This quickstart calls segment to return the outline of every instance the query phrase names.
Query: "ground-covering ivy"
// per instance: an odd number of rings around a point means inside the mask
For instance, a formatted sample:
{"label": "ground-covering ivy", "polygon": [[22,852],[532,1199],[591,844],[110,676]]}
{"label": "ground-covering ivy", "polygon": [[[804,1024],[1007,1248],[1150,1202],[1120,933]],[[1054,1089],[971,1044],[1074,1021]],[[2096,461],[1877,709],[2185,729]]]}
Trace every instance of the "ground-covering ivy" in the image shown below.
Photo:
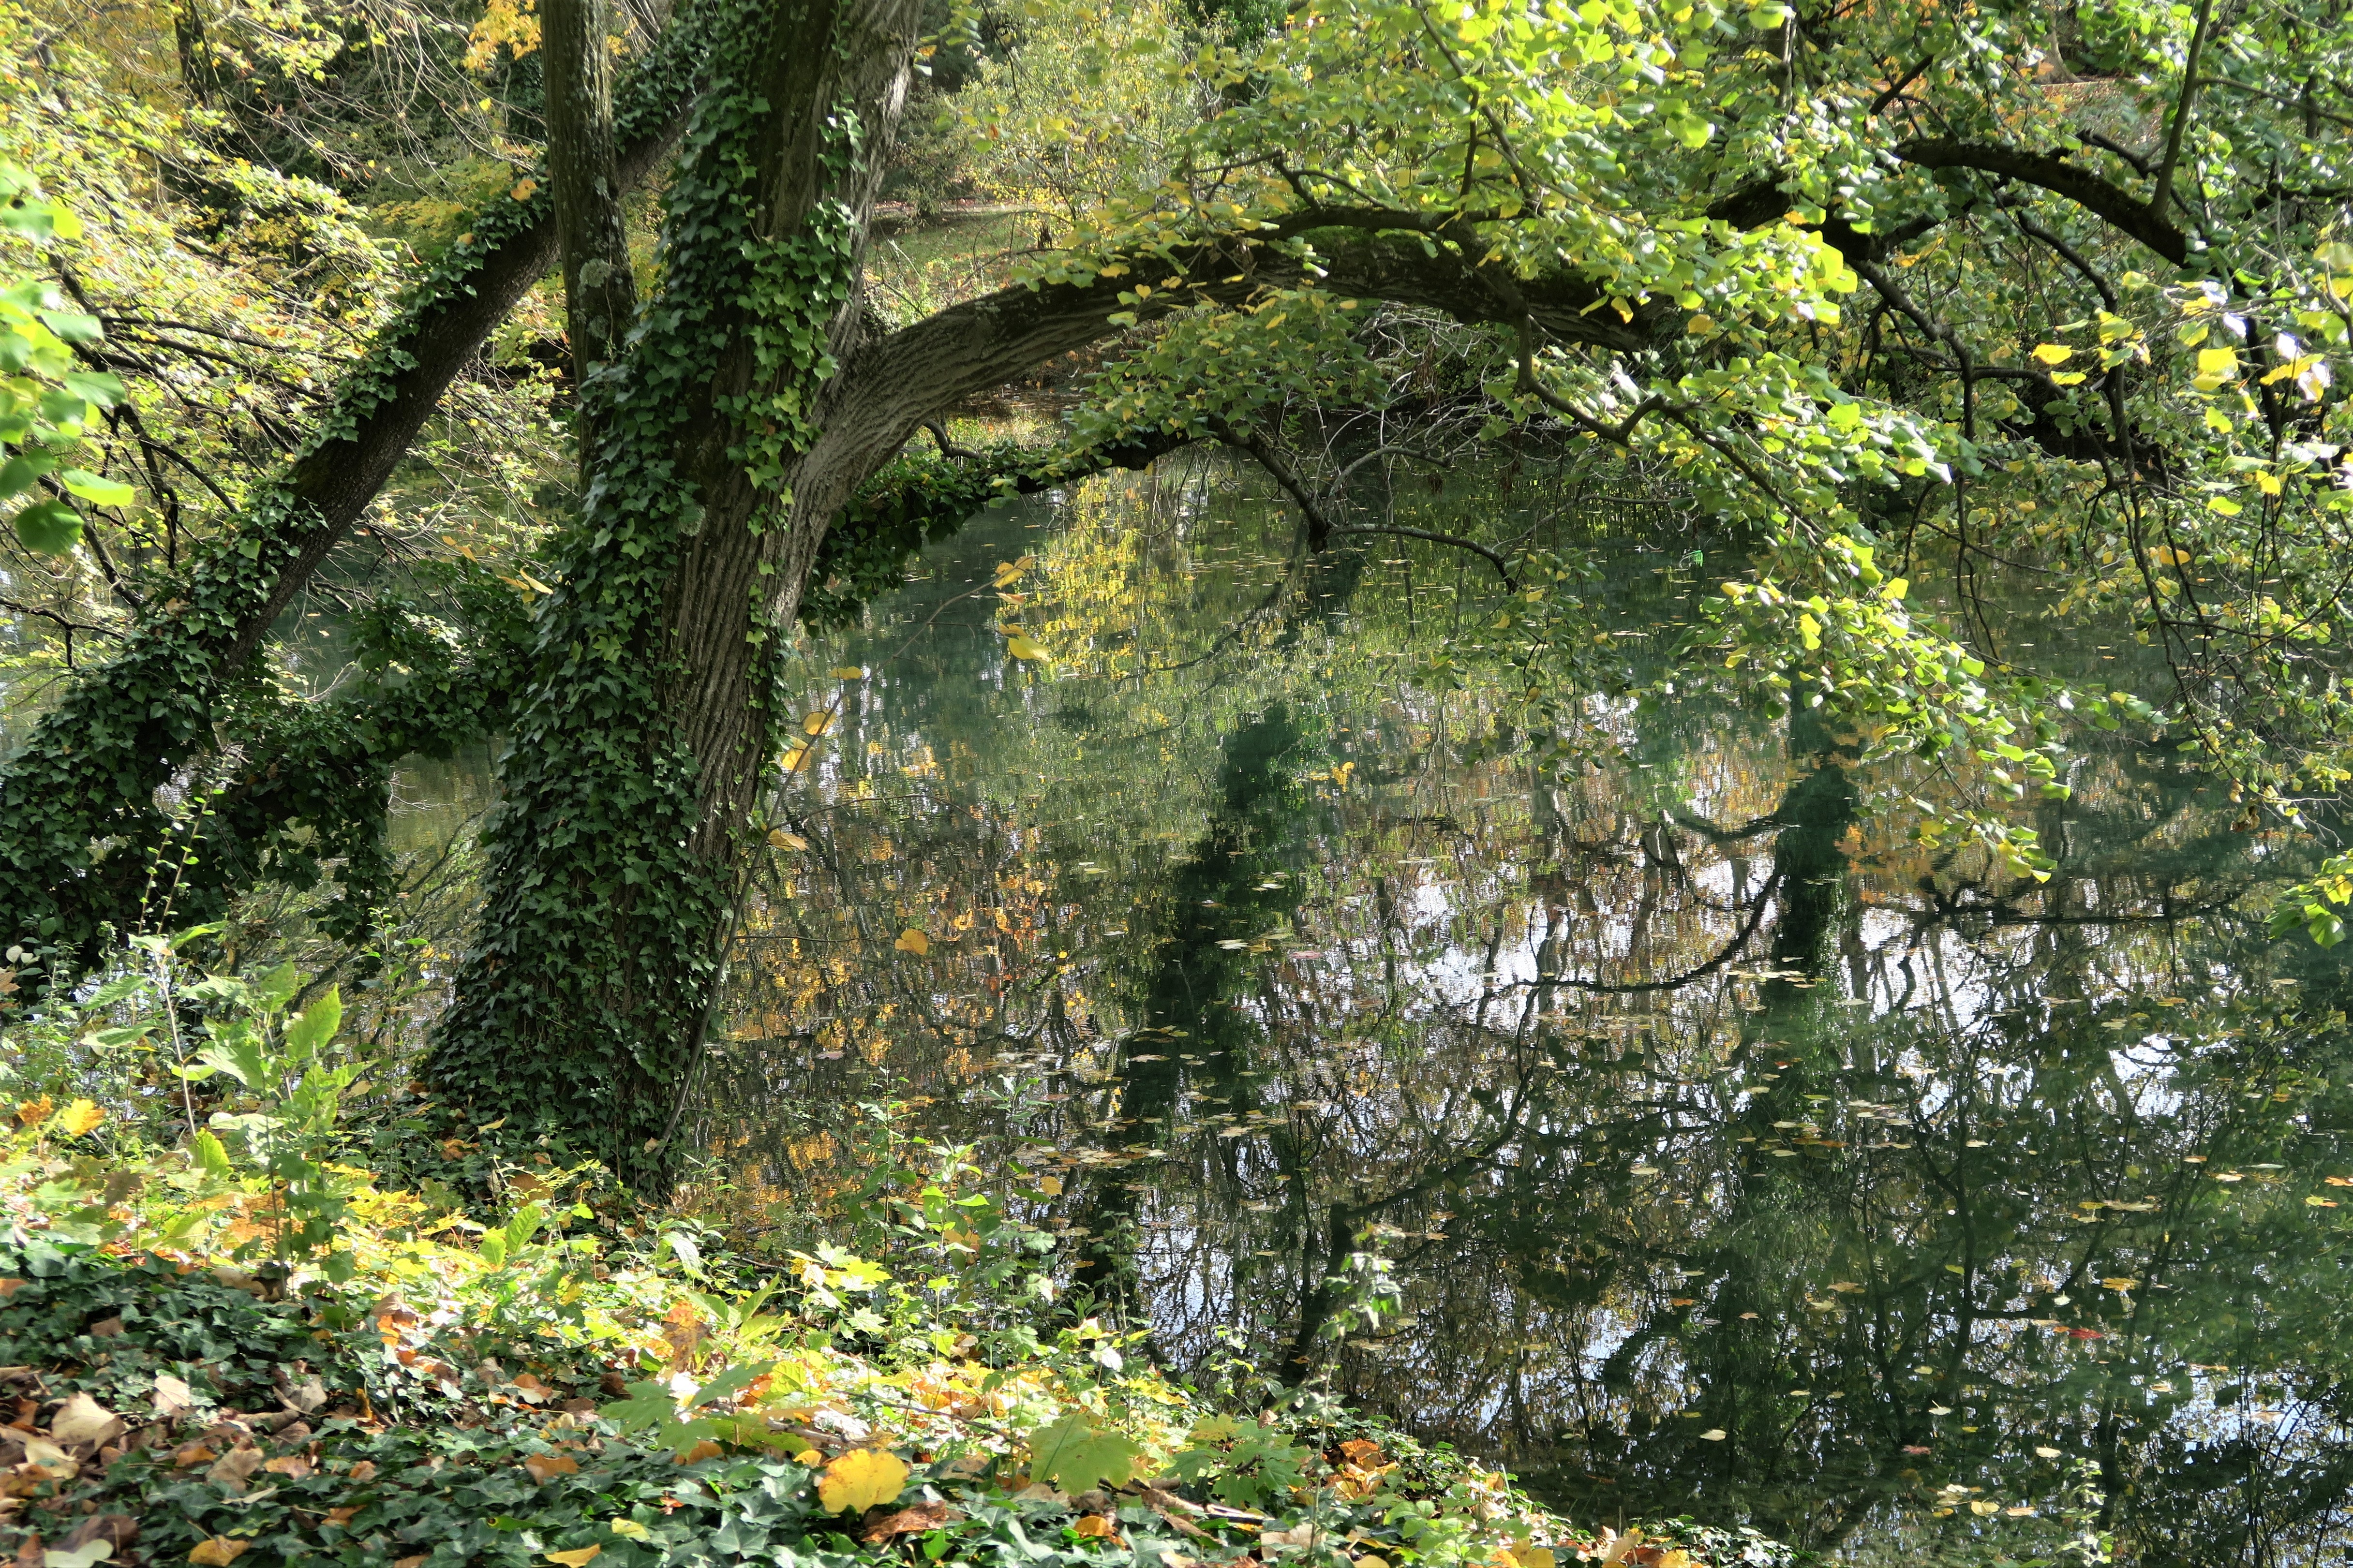
{"label": "ground-covering ivy", "polygon": [[[883,1135],[854,1154],[858,1178],[830,1215],[800,1215],[806,1251],[773,1239],[742,1255],[691,1217],[619,1202],[596,1167],[498,1161],[506,1213],[379,1189],[356,1167],[328,1165],[354,1185],[329,1241],[288,1248],[282,1220],[295,1188],[200,1133],[184,1149],[154,1149],[149,1126],[48,1098],[21,1105],[0,1142],[0,1387],[16,1418],[0,1435],[0,1549],[23,1563],[470,1565],[942,1563],[992,1567],[1547,1568],[1572,1552],[1666,1568],[1787,1561],[1756,1535],[1679,1525],[1640,1541],[1572,1529],[1479,1464],[1232,1364],[1204,1392],[1157,1373],[1139,1357],[1140,1333],[1072,1310],[1053,1289],[1052,1247],[961,1153]],[[818,1240],[825,1227],[881,1253],[880,1261]]]}

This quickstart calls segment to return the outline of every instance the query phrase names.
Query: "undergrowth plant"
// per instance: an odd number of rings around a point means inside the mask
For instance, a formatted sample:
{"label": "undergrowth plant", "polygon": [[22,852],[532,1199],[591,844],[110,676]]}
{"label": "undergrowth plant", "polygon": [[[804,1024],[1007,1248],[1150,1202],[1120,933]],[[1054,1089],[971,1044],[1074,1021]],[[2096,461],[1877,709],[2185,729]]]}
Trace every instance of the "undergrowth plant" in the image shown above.
{"label": "undergrowth plant", "polygon": [[[1060,1298],[1052,1242],[961,1151],[908,1137],[878,1114],[830,1210],[749,1238],[627,1202],[601,1166],[518,1145],[491,1160],[489,1202],[395,1186],[353,1159],[368,1140],[343,1121],[369,1068],[338,1040],[339,1000],[282,969],[248,976],[190,975],[185,938],[134,944],[124,972],[44,1001],[5,1031],[16,1085],[53,1089],[17,1100],[0,1149],[0,1376],[34,1379],[37,1423],[0,1481],[0,1552],[61,1568],[113,1561],[458,1564],[947,1562],[1041,1565],[1277,1563],[1310,1568],[1548,1568],[1569,1549],[1618,1563],[1777,1562],[1762,1541],[1684,1528],[1672,1537],[1575,1533],[1493,1471],[1368,1424],[1328,1398],[1229,1367],[1222,1401],[1148,1365],[1141,1331]],[[1332,1281],[1340,1317],[1378,1318],[1387,1275],[1369,1254]]]}

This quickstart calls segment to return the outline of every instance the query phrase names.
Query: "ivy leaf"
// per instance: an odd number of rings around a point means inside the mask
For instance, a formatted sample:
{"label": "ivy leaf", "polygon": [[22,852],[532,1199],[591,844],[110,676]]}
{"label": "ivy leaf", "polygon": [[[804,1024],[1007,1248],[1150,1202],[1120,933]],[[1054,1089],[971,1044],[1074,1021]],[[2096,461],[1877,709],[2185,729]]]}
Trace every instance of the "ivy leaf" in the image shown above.
{"label": "ivy leaf", "polygon": [[895,1456],[882,1449],[856,1449],[839,1456],[828,1464],[818,1481],[818,1499],[827,1512],[859,1511],[894,1501],[904,1489],[910,1468]]}
{"label": "ivy leaf", "polygon": [[1039,1429],[1030,1439],[1033,1476],[1050,1479],[1063,1490],[1075,1493],[1094,1489],[1106,1480],[1115,1484],[1128,1479],[1134,1460],[1144,1453],[1141,1446],[1119,1434],[1097,1431],[1075,1410],[1050,1426]]}

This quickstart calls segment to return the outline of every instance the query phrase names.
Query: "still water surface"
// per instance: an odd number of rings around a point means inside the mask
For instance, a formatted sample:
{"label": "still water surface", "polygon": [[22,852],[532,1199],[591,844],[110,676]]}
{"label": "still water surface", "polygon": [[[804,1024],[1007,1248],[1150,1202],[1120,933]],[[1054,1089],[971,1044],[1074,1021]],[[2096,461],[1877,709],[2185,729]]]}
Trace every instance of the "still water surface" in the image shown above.
{"label": "still water surface", "polygon": [[[2175,753],[2091,740],[2038,825],[2061,868],[2039,886],[1915,843],[1897,802],[1936,782],[1859,773],[1767,692],[1695,689],[1663,705],[1596,700],[1573,740],[1601,762],[1543,771],[1475,643],[1504,601],[1481,563],[1377,547],[1286,576],[1288,530],[1210,469],[1004,508],[926,557],[920,580],[811,656],[806,705],[826,731],[782,787],[797,836],[766,867],[730,974],[730,1016],[700,1110],[703,1142],[753,1194],[829,1180],[849,1102],[884,1091],[913,1097],[920,1130],[1062,1184],[1047,1220],[1068,1237],[1076,1284],[1148,1320],[1155,1356],[1183,1370],[1224,1354],[1227,1330],[1269,1371],[1316,1375],[1429,1436],[1497,1458],[1582,1521],[1696,1514],[1865,1563],[2052,1562],[2084,1529],[2113,1531],[2126,1560],[2160,1564],[2344,1562],[2353,1478],[2353,1346],[2346,1306],[2352,1057],[2337,959],[2262,933],[2267,847],[2232,830],[2233,809]],[[1693,563],[1694,537],[1594,532],[1524,493],[1556,545],[1596,549],[1611,637],[1636,673],[1722,571]],[[1405,1310],[1368,1327],[1334,1280],[1360,1252],[1390,1260]],[[2124,647],[2081,641],[2067,656],[2084,679],[2146,680]],[[1010,658],[1008,627],[1052,657]]]}

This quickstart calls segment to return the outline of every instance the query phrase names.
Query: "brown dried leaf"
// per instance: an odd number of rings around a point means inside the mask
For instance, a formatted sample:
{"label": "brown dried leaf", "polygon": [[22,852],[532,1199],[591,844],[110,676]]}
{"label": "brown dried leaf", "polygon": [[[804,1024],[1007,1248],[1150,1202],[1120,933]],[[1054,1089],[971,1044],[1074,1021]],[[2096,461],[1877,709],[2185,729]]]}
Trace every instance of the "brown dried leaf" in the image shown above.
{"label": "brown dried leaf", "polygon": [[175,1419],[193,1408],[194,1395],[191,1387],[185,1381],[171,1373],[160,1373],[155,1377],[153,1397],[153,1408],[157,1418],[167,1420]]}
{"label": "brown dried leaf", "polygon": [[964,1518],[961,1512],[944,1500],[884,1513],[863,1523],[857,1532],[857,1539],[867,1544],[875,1544],[902,1534],[919,1534]]}
{"label": "brown dried leaf", "polygon": [[532,1477],[534,1484],[544,1485],[552,1477],[579,1473],[577,1460],[566,1454],[533,1454],[524,1458],[523,1467]]}
{"label": "brown dried leaf", "polygon": [[122,1436],[127,1425],[114,1413],[99,1405],[86,1394],[75,1394],[51,1416],[50,1436],[53,1441],[69,1449],[85,1448],[93,1451]]}
{"label": "brown dried leaf", "polygon": [[233,1448],[215,1462],[206,1471],[206,1479],[235,1495],[243,1493],[249,1477],[263,1466],[264,1457],[259,1447],[247,1444]]}

